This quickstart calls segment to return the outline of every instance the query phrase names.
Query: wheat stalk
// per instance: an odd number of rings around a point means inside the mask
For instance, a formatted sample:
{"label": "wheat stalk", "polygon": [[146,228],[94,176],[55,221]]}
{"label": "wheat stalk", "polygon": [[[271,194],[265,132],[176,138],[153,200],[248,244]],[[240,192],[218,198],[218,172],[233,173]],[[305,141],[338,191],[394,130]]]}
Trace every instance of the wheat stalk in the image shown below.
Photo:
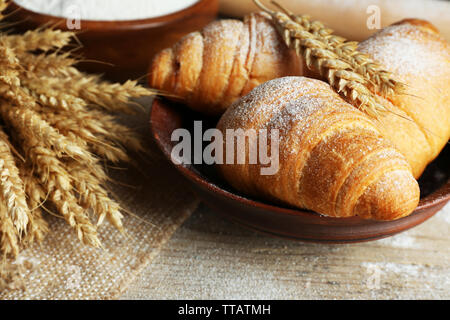
{"label": "wheat stalk", "polygon": [[301,25],[293,20],[285,13],[271,10],[262,5],[258,0],[254,0],[255,4],[262,10],[271,16],[276,28],[285,41],[286,45],[294,50],[298,55],[303,57],[308,68],[317,72],[328,81],[330,85],[348,101],[361,110],[371,116],[377,117],[382,113],[386,111],[386,107],[379,103],[377,97],[369,90],[370,84],[370,80],[367,76],[357,73],[352,67],[350,63],[340,56],[341,52],[335,52],[334,48],[326,41],[321,37],[316,36],[307,30]]}
{"label": "wheat stalk", "polygon": [[[124,147],[139,151],[143,150],[139,137],[129,128],[117,122],[110,112],[131,113],[130,98],[156,94],[153,90],[142,87],[135,80],[120,84],[103,81],[99,76],[86,74],[74,68],[78,60],[69,52],[61,50],[75,38],[74,33],[42,28],[21,34],[9,35],[0,31],[0,121],[8,130],[4,132],[0,129],[0,252],[4,255],[16,256],[21,247],[41,240],[49,229],[42,213],[55,209],[75,231],[83,243],[96,247],[101,245],[97,235],[96,227],[91,221],[88,213],[93,212],[98,219],[97,225],[107,218],[119,231],[124,232],[119,204],[109,197],[105,184],[108,180],[104,169],[98,161],[102,158],[113,162],[130,161]],[[8,2],[0,0],[0,14],[6,7]],[[4,274],[0,265],[0,283]],[[47,201],[53,204],[54,208],[47,208]]]}
{"label": "wheat stalk", "polygon": [[120,231],[124,232],[122,221],[123,216],[120,212],[120,205],[109,197],[107,191],[101,186],[106,180],[106,175],[100,165],[96,165],[89,167],[71,160],[68,164],[68,170],[74,180],[74,185],[80,196],[80,203],[86,208],[92,208],[94,212],[98,217],[97,225],[101,225],[105,218]]}
{"label": "wheat stalk", "polygon": [[45,51],[61,48],[69,44],[69,43],[74,37],[74,33],[70,32],[64,32],[60,30],[48,28],[46,29],[29,30],[23,34],[15,35],[3,35],[2,39],[10,48],[14,48],[16,53],[25,52],[30,52],[38,50]]}
{"label": "wheat stalk", "polygon": [[369,79],[374,91],[386,97],[395,93],[403,93],[405,88],[404,84],[392,78],[392,74],[382,68],[380,64],[376,62],[367,55],[357,50],[358,42],[354,41],[348,41],[344,38],[333,34],[333,30],[327,27],[319,21],[312,21],[308,15],[299,15],[293,13],[275,1],[270,1],[294,21],[302,26],[307,31],[319,38],[323,39],[332,47],[336,53],[352,66],[356,72],[363,75]]}
{"label": "wheat stalk", "polygon": [[[81,73],[77,72],[77,75],[67,78],[62,79],[57,77],[45,76],[39,76],[42,85],[53,92],[57,91],[82,99],[87,103],[104,108],[105,110],[114,112],[133,113],[133,109],[130,108],[130,98],[134,98],[156,94],[156,91],[138,85],[137,81],[129,80],[122,84],[116,83],[110,83],[106,81],[100,81],[98,76],[86,76]],[[29,82],[25,81],[29,87]],[[35,86],[40,86],[36,84]]]}
{"label": "wheat stalk", "polygon": [[31,214],[27,205],[23,183],[19,175],[19,171],[16,166],[13,155],[10,148],[7,135],[0,128],[0,197],[5,205],[8,213],[12,220],[20,236],[25,231],[26,231],[29,220]]}
{"label": "wheat stalk", "polygon": [[142,140],[140,136],[133,130],[128,127],[117,122],[116,118],[99,110],[92,110],[87,113],[79,113],[75,116],[80,118],[78,123],[83,124],[97,136],[103,136],[113,142],[119,143],[123,146],[135,152],[141,152],[145,150],[141,142]]}
{"label": "wheat stalk", "polygon": [[39,177],[39,182],[43,187],[50,184],[56,188],[66,191],[72,191],[72,180],[62,162],[57,157],[53,151],[44,146],[33,138],[31,139],[22,141],[23,148],[27,157],[34,166],[36,173]]}
{"label": "wheat stalk", "polygon": [[[75,137],[84,142],[86,142],[92,152],[109,161],[116,163],[122,161],[129,161],[130,159],[126,153],[121,147],[116,145],[119,140],[107,139],[107,137],[115,137],[115,134],[107,131],[102,128],[103,123],[108,121],[108,115],[101,113],[97,119],[94,119],[91,111],[84,110],[77,113],[76,115],[65,112],[54,113],[50,112],[46,112],[43,116],[46,121],[62,133],[67,136]],[[106,119],[101,119],[103,115]],[[134,136],[131,132],[128,134]],[[133,137],[126,139],[135,139]]]}
{"label": "wheat stalk", "polygon": [[16,88],[20,86],[19,72],[15,69],[19,66],[19,61],[16,56],[13,50],[9,47],[0,39],[0,81],[7,86],[14,88]]}
{"label": "wheat stalk", "polygon": [[85,150],[65,136],[59,133],[55,128],[50,125],[35,111],[24,107],[12,107],[5,103],[0,104],[0,112],[5,119],[20,132],[22,132],[26,135],[36,137],[48,147],[55,150],[59,156],[65,154],[71,157],[79,159],[83,161],[90,162],[94,161],[92,154]]}
{"label": "wheat stalk", "polygon": [[43,217],[41,208],[42,204],[46,197],[44,190],[34,174],[31,166],[21,163],[18,167],[21,177],[23,181],[25,190],[28,196],[27,201],[31,215],[27,232],[23,240],[25,244],[30,245],[36,242],[41,242],[48,231],[48,225]]}
{"label": "wheat stalk", "polygon": [[73,67],[77,63],[76,59],[71,57],[70,52],[64,53],[55,52],[50,54],[44,53],[37,55],[28,52],[24,52],[19,54],[20,63],[25,75],[23,76],[34,75],[56,77],[68,77],[72,75],[80,75],[77,69]]}
{"label": "wheat stalk", "polygon": [[47,185],[47,191],[49,194],[49,198],[53,203],[59,212],[65,219],[69,225],[75,229],[78,239],[85,244],[94,247],[100,247],[101,243],[98,237],[96,228],[92,223],[82,207],[78,205],[77,199],[72,192],[55,188],[50,185]]}
{"label": "wheat stalk", "polygon": [[[140,139],[134,132],[127,127],[117,123],[114,118],[100,110],[88,110],[87,105],[85,101],[71,94],[54,89],[57,84],[61,85],[60,79],[49,77],[40,77],[38,81],[33,75],[31,78],[23,80],[24,89],[32,95],[36,97],[41,104],[59,110],[72,110],[70,114],[63,113],[57,114],[53,112],[47,112],[45,120],[64,134],[69,131],[90,142],[94,152],[114,162],[123,161],[128,161],[129,159],[123,149],[118,146],[111,145],[111,143],[120,142],[122,145],[140,153],[143,149]],[[115,90],[126,92],[122,95],[141,95],[146,91],[137,86],[133,83],[126,86],[115,86]],[[61,88],[69,88],[65,84]],[[104,87],[110,84],[104,83]],[[103,137],[107,138],[108,140],[101,139]],[[125,97],[121,98],[125,101]]]}
{"label": "wheat stalk", "polygon": [[4,256],[9,256],[7,255],[16,256],[19,251],[19,236],[13,222],[11,218],[8,214],[8,212],[4,204],[0,202],[0,249]]}
{"label": "wheat stalk", "polygon": [[54,84],[58,81],[55,78],[43,76],[39,77],[32,75],[22,78],[23,89],[26,93],[35,98],[36,101],[41,105],[55,109],[69,110],[72,112],[79,112],[85,110],[87,103],[82,99],[69,93],[63,92],[54,88]]}
{"label": "wheat stalk", "polygon": [[94,105],[100,106],[106,110],[114,112],[133,113],[133,109],[131,109],[129,104],[130,98],[152,95],[156,93],[155,91],[141,86],[137,84],[137,81],[128,80],[123,84],[115,83],[111,83],[104,81],[100,81],[97,76],[85,76],[81,77],[75,77],[70,80],[61,81],[61,79],[55,80],[55,85],[60,90],[71,94],[77,96]]}
{"label": "wheat stalk", "polygon": [[40,182],[50,201],[54,204],[58,211],[65,219],[70,226],[75,229],[78,237],[84,243],[96,247],[100,247],[100,242],[97,236],[96,229],[83,209],[78,205],[78,201],[73,193],[72,178],[61,161],[60,161],[55,153],[33,138],[24,141],[25,152],[35,165],[36,174],[40,177]]}

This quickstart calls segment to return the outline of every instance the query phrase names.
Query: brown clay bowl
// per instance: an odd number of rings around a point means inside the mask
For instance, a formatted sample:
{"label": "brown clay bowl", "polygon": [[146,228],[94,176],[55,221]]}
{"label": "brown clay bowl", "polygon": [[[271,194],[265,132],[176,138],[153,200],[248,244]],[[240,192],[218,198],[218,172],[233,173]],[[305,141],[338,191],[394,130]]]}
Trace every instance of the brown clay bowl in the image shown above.
{"label": "brown clay bowl", "polygon": [[[140,77],[146,74],[152,57],[161,50],[172,45],[183,36],[191,32],[201,29],[216,17],[218,10],[218,0],[201,0],[189,7],[171,14],[148,19],[121,21],[102,21],[80,20],[80,28],[78,37],[83,45],[80,53],[88,60],[102,61],[108,63],[84,63],[79,66],[87,71],[98,73],[104,73],[106,77],[115,80],[122,80]],[[27,10],[11,2],[7,20],[14,23],[16,30],[21,32],[44,25],[54,25],[61,30],[68,30],[66,19],[58,17],[37,13]]]}
{"label": "brown clay bowl", "polygon": [[[331,243],[348,243],[374,240],[390,236],[418,225],[431,217],[445,205],[450,199],[450,149],[448,145],[441,153],[439,157],[429,165],[419,181],[422,196],[419,205],[411,215],[394,221],[379,221],[367,220],[356,217],[346,218],[335,218],[323,216],[307,210],[277,206],[261,200],[248,197],[235,190],[219,177],[213,165],[173,165],[188,180],[194,190],[206,204],[219,213],[235,222],[259,231],[276,236],[305,241]],[[157,144],[169,161],[172,148],[177,142],[171,142],[171,133],[178,128],[184,128],[191,130],[194,120],[203,120],[203,130],[215,126],[217,120],[203,119],[201,115],[194,114],[182,106],[166,100],[155,99],[150,112],[150,123],[151,133]]]}

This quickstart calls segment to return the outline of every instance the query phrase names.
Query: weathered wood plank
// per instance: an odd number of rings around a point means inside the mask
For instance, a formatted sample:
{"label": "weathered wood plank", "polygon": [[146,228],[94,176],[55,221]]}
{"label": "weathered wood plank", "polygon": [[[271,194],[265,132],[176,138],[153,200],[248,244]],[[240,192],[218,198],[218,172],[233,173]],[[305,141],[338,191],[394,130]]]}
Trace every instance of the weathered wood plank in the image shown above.
{"label": "weathered wood plank", "polygon": [[415,298],[434,299],[450,299],[450,205],[447,205],[441,212],[420,226],[393,237],[368,243],[341,245],[310,244],[272,238],[246,229],[226,221],[203,206],[180,228],[155,260],[128,289],[121,297],[128,298],[248,299],[253,298],[284,299],[411,299]]}

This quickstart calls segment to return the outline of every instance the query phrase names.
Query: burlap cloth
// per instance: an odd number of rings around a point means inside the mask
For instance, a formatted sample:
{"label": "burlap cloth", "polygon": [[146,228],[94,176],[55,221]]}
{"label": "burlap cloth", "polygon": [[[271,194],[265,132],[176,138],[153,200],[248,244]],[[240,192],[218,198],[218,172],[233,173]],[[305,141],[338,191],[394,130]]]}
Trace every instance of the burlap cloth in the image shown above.
{"label": "burlap cloth", "polygon": [[[140,170],[130,167],[120,170],[110,170],[111,176],[121,184],[112,183],[110,187],[121,203],[132,214],[125,214],[124,224],[127,232],[127,236],[122,235],[106,222],[99,230],[104,249],[93,249],[80,244],[74,233],[61,218],[47,215],[51,231],[41,245],[37,245],[22,252],[14,264],[20,266],[14,289],[6,289],[0,292],[0,299],[113,299],[126,289],[136,276],[158,253],[160,249],[182,222],[194,211],[199,201],[191,194],[184,181],[156,149],[155,145],[148,139],[147,143],[152,155],[138,161]],[[141,116],[139,121],[132,124],[148,134],[148,119]],[[151,100],[146,100],[142,103],[148,107]]]}

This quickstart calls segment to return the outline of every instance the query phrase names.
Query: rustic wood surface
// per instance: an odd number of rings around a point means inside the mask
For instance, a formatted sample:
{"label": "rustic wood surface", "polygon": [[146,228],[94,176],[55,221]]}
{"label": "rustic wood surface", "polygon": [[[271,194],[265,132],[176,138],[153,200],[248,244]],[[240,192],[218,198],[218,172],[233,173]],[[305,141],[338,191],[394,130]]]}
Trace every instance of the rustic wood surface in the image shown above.
{"label": "rustic wood surface", "polygon": [[342,245],[331,245],[304,243],[274,238],[249,230],[225,220],[203,205],[180,227],[158,256],[124,292],[122,299],[333,299],[450,299],[450,203],[445,208],[420,226],[392,237],[372,242]]}

